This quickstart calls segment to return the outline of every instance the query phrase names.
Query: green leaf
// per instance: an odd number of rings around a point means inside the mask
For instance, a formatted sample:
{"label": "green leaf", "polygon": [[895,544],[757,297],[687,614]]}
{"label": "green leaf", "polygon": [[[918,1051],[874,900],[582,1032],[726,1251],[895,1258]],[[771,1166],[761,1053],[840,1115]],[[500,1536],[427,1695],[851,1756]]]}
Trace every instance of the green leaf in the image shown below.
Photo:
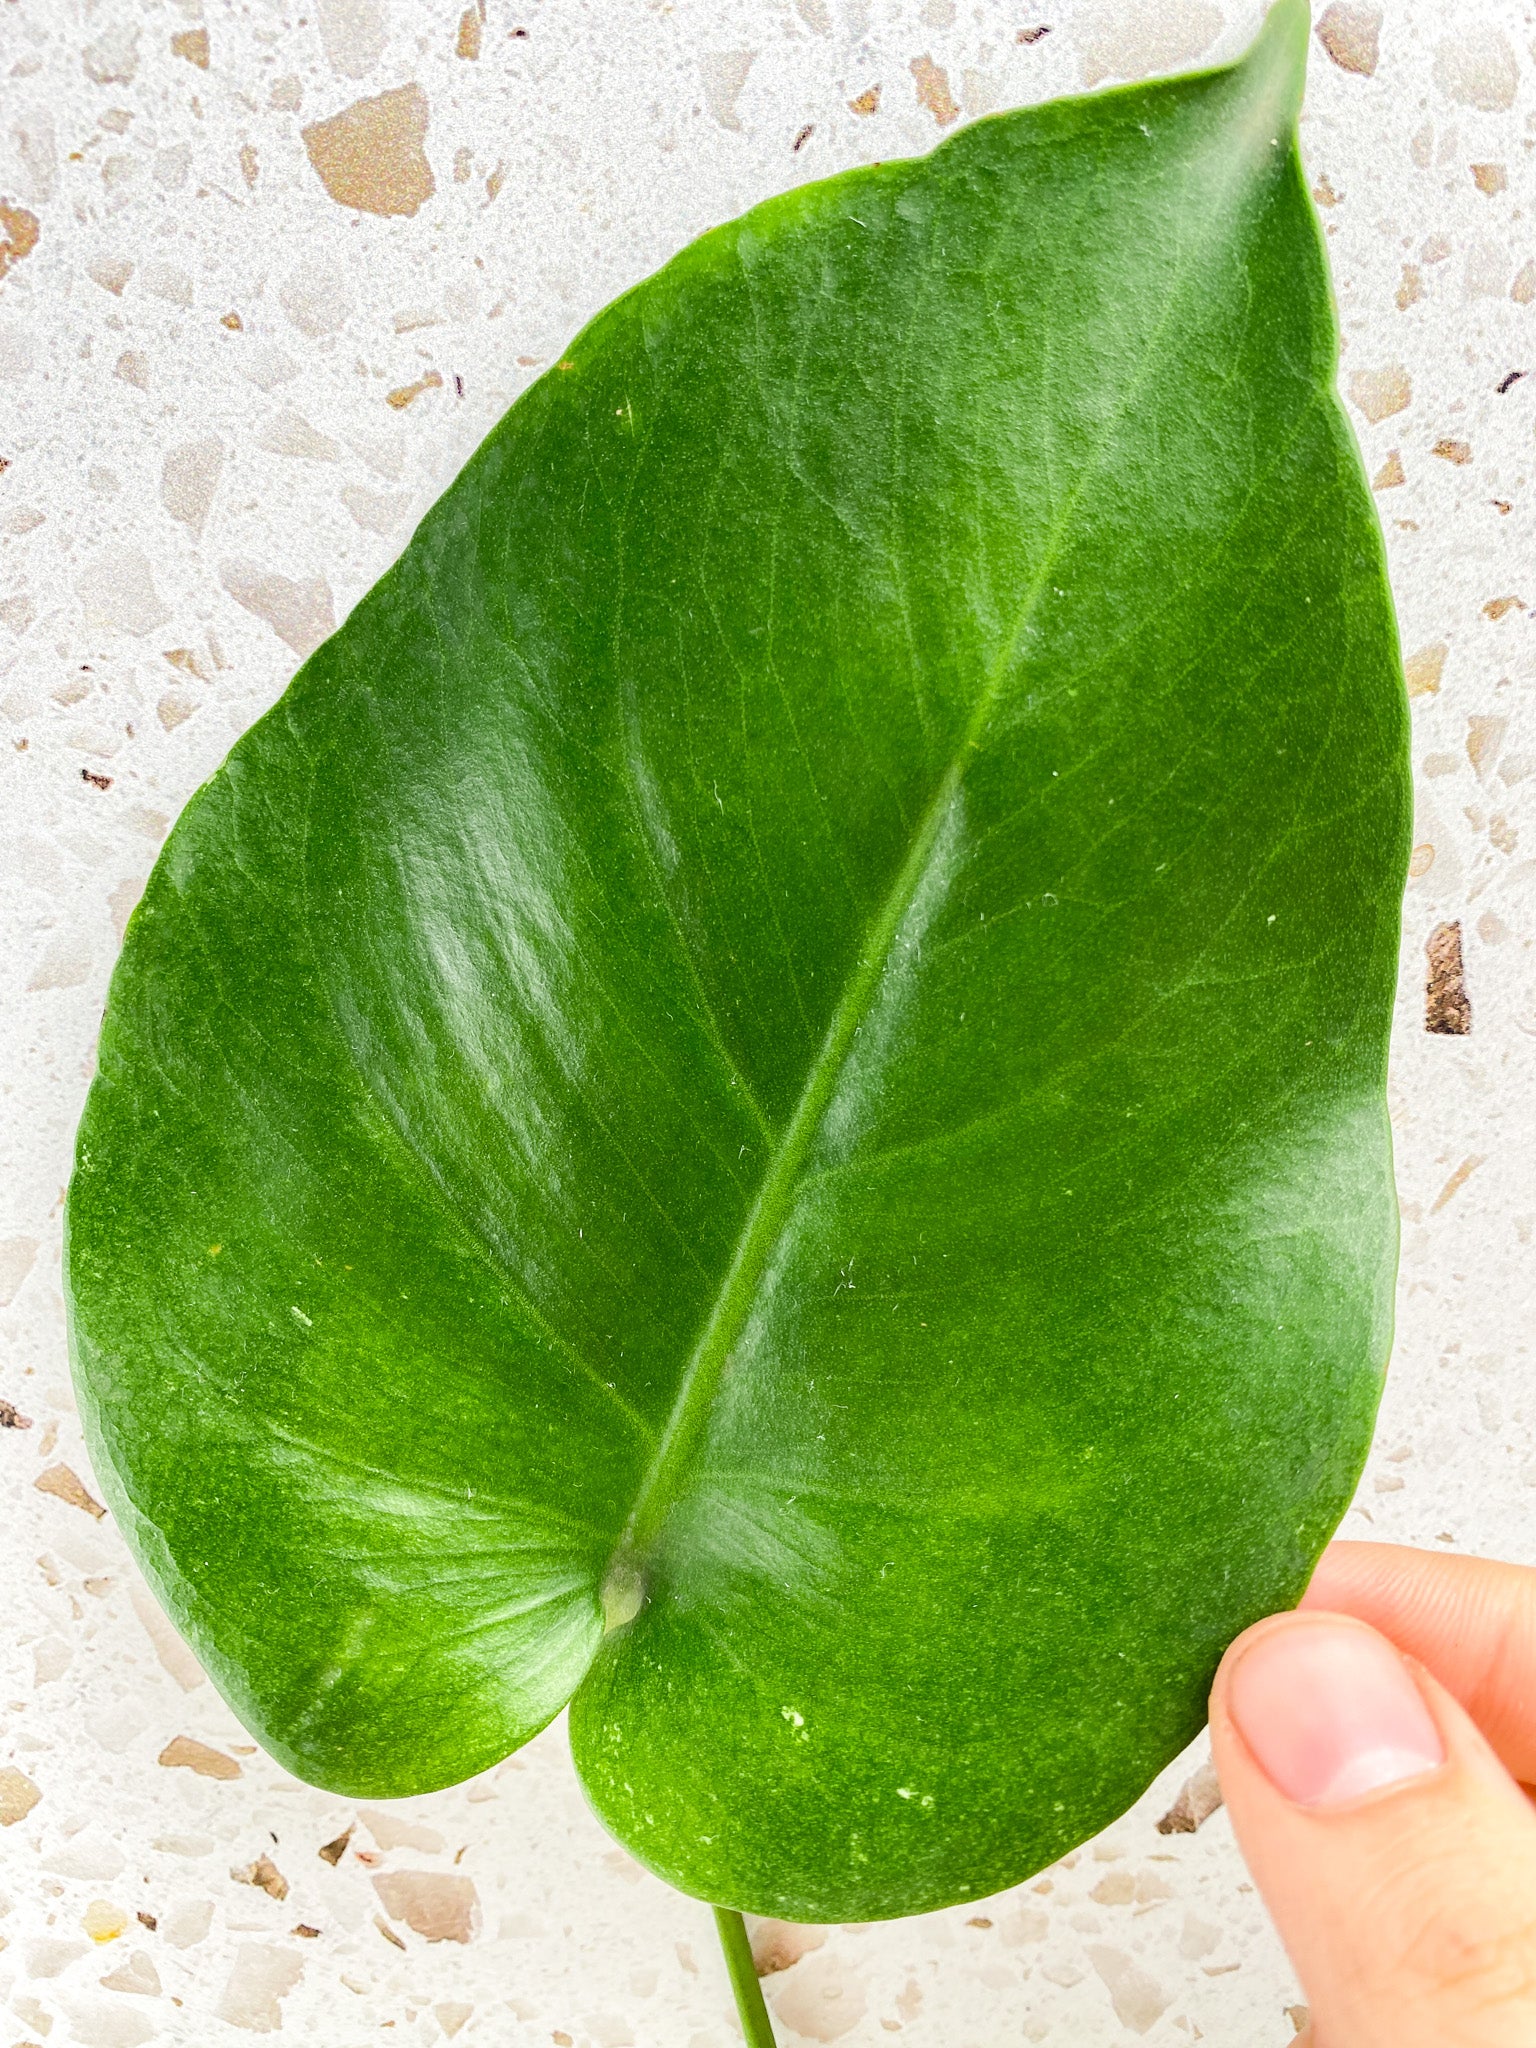
{"label": "green leaf", "polygon": [[150,1577],[250,1730],[299,1775],[356,1796],[419,1792],[490,1766],[570,1702],[576,1764],[599,1815],[653,1869],[718,1903],[818,1921],[904,1914],[1010,1884],[1113,1818],[1200,1726],[1211,1670],[1235,1630],[1298,1593],[1359,1472],[1387,1353],[1396,1228],[1382,1082],[1407,834],[1406,715],[1377,526],[1331,383],[1336,345],[1322,252],[1294,146],[1307,13],[1285,0],[1240,66],[980,121],[933,153],[802,188],[705,237],[598,318],[492,434],[389,572],[186,810],[135,917],[113,989],[69,1203],[69,1279],[80,1394],[100,1475]]}

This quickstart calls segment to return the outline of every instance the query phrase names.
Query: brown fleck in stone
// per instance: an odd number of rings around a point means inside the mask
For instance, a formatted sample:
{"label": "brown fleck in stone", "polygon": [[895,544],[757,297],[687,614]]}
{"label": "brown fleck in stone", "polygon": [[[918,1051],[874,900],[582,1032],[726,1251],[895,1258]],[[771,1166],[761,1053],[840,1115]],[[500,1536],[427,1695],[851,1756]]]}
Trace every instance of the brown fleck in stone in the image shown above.
{"label": "brown fleck in stone", "polygon": [[296,1937],[307,1939],[317,1939],[321,1929],[306,1923],[299,1923],[291,1930]]}
{"label": "brown fleck in stone", "polygon": [[1295,2034],[1301,2034],[1310,2023],[1310,2008],[1304,2004],[1296,2004],[1285,2007],[1285,2014],[1291,2023]]}
{"label": "brown fleck in stone", "polygon": [[97,258],[87,263],[87,273],[100,287],[119,297],[134,270],[133,262],[123,259]]}
{"label": "brown fleck in stone", "polygon": [[150,1932],[156,1931],[158,1924],[157,1915],[140,1910],[136,1914],[136,1919]]}
{"label": "brown fleck in stone", "polygon": [[429,1854],[441,1853],[446,1846],[444,1838],[439,1831],[396,1810],[359,1807],[359,1818],[372,1834],[378,1847],[386,1851],[401,1847],[408,1847]]}
{"label": "brown fleck in stone", "polygon": [[1485,602],[1482,608],[1483,615],[1491,620],[1497,621],[1514,609],[1526,609],[1525,601],[1515,595],[1508,595]]}
{"label": "brown fleck in stone", "polygon": [[[82,768],[80,772],[82,780],[103,791],[112,788],[113,778],[88,769]],[[40,1478],[36,1483],[40,1490],[49,1491],[59,1491],[58,1488],[44,1486]],[[93,1509],[89,1511],[104,1513],[104,1510]],[[66,1498],[73,1498],[69,1495],[62,1495]],[[77,1501],[76,1505],[84,1505]]]}
{"label": "brown fleck in stone", "polygon": [[487,196],[486,205],[493,203],[503,186],[505,179],[505,162],[498,162],[495,168],[486,176],[485,185]]}
{"label": "brown fleck in stone", "polygon": [[310,124],[301,131],[311,163],[331,197],[337,204],[381,216],[414,215],[436,189],[423,144],[429,121],[429,101],[419,84],[411,83],[370,98],[360,99],[330,119]]}
{"label": "brown fleck in stone", "polygon": [[1401,365],[1390,365],[1380,370],[1355,372],[1350,378],[1349,393],[1351,400],[1372,424],[1406,409],[1412,400],[1412,384],[1407,372]]}
{"label": "brown fleck in stone", "polygon": [[223,446],[216,436],[180,444],[168,450],[163,463],[161,493],[162,503],[171,516],[188,526],[195,536],[200,535],[217,488],[225,458]]}
{"label": "brown fleck in stone", "polygon": [[1528,260],[1519,271],[1511,287],[1511,298],[1518,304],[1528,304],[1536,299],[1536,261]]}
{"label": "brown fleck in stone", "polygon": [[110,27],[92,44],[86,47],[82,54],[82,62],[87,76],[96,84],[130,83],[136,74],[138,59],[137,43],[140,29],[125,23],[119,23]]}
{"label": "brown fleck in stone", "polygon": [[1408,696],[1413,697],[1438,693],[1449,649],[1444,641],[1431,644],[1417,651],[1405,661],[1404,670]]}
{"label": "brown fleck in stone", "polygon": [[814,124],[805,124],[798,132],[792,143],[792,153],[798,153],[814,132]]}
{"label": "brown fleck in stone", "polygon": [[0,1826],[11,1826],[23,1820],[40,1801],[42,1794],[34,1782],[18,1769],[8,1766],[0,1769]]}
{"label": "brown fleck in stone", "polygon": [[259,174],[259,162],[257,153],[253,145],[245,144],[239,149],[239,160],[242,176],[248,187],[253,189]]}
{"label": "brown fleck in stone", "polygon": [[926,54],[910,61],[909,69],[914,79],[919,102],[932,113],[938,126],[946,126],[957,120],[960,110],[952,95],[946,72]]}
{"label": "brown fleck in stone", "polygon": [[389,1925],[381,1914],[375,1914],[373,1918],[375,1927],[384,1939],[403,1952],[406,1946],[402,1939]]}
{"label": "brown fleck in stone", "polygon": [[105,1989],[158,1998],[162,1994],[162,1985],[153,1961],[144,1951],[131,1952],[126,1962],[99,1980]]}
{"label": "brown fleck in stone", "polygon": [[1457,439],[1444,438],[1434,443],[1433,454],[1456,465],[1464,465],[1470,462],[1473,454],[1469,442]]}
{"label": "brown fleck in stone", "polygon": [[36,214],[0,198],[0,278],[4,277],[12,266],[29,255],[36,248],[40,235],[40,226]]}
{"label": "brown fleck in stone", "polygon": [[461,60],[477,61],[481,53],[484,18],[483,3],[480,7],[469,7],[461,14],[454,51]]}
{"label": "brown fleck in stone", "polygon": [[345,1852],[354,1830],[354,1826],[349,1826],[343,1833],[320,1847],[317,1853],[321,1859],[334,1867],[338,1864]]}
{"label": "brown fleck in stone", "polygon": [[1377,68],[1379,52],[1379,33],[1383,17],[1380,8],[1335,0],[1318,21],[1316,31],[1318,39],[1334,64],[1345,71],[1371,77]]}
{"label": "brown fleck in stone", "polygon": [[414,400],[427,390],[442,387],[443,381],[440,373],[433,369],[411,384],[393,389],[386,394],[386,401],[393,409],[404,410],[412,404]]}
{"label": "brown fleck in stone", "polygon": [[1156,1824],[1157,1832],[1163,1835],[1194,1832],[1224,1803],[1214,1765],[1208,1763],[1199,1768],[1184,1785],[1173,1804]]}
{"label": "brown fleck in stone", "polygon": [[1016,35],[1016,43],[1024,45],[1033,45],[1051,32],[1050,25],[1039,25],[1031,27],[1021,28]]}
{"label": "brown fleck in stone", "polygon": [[1395,298],[1398,308],[1405,311],[1423,297],[1422,271],[1416,265],[1406,264],[1402,266],[1401,279]]}
{"label": "brown fleck in stone", "polygon": [[1330,209],[1338,205],[1342,196],[1333,187],[1325,173],[1311,189],[1314,200],[1321,208]]}
{"label": "brown fleck in stone", "polygon": [[[1425,1032],[1440,1035],[1468,1035],[1472,1022],[1471,1004],[1465,988],[1462,952],[1462,928],[1459,920],[1440,923],[1432,932],[1426,944],[1427,966]],[[1449,1200],[1449,1194],[1443,1194],[1440,1201]]]}
{"label": "brown fleck in stone", "polygon": [[1470,166],[1474,183],[1485,196],[1495,196],[1505,191],[1508,183],[1505,165],[1498,163],[1475,163]]}
{"label": "brown fleck in stone", "polygon": [[1406,478],[1399,450],[1390,451],[1385,461],[1372,480],[1373,489],[1380,490],[1405,484]]}
{"label": "brown fleck in stone", "polygon": [[0,1399],[0,1428],[23,1430],[33,1427],[32,1419],[24,1415],[12,1404],[8,1401]]}
{"label": "brown fleck in stone", "polygon": [[849,110],[856,115],[863,117],[872,116],[878,111],[882,87],[876,83],[862,92],[848,102]]}
{"label": "brown fleck in stone", "polygon": [[751,1929],[750,1944],[756,1974],[761,1978],[789,1969],[805,1955],[824,1946],[827,1938],[825,1929],[814,1925],[765,1918],[755,1922]]}
{"label": "brown fleck in stone", "polygon": [[[33,1481],[36,1488],[88,1513],[98,1520],[105,1516],[107,1510],[91,1494],[71,1468],[61,1463],[49,1467]],[[87,771],[81,771],[86,777],[101,786],[110,786],[110,779],[89,775]]]}
{"label": "brown fleck in stone", "polygon": [[179,1735],[171,1740],[162,1751],[157,1760],[161,1766],[169,1768],[187,1768],[202,1776],[225,1781],[241,1778],[242,1766],[233,1758],[193,1738]]}
{"label": "brown fleck in stone", "polygon": [[232,311],[220,317],[220,325],[233,332],[243,331],[243,321],[237,312]]}
{"label": "brown fleck in stone", "polygon": [[1437,1213],[1448,1204],[1466,1183],[1481,1164],[1485,1163],[1486,1155],[1468,1155],[1448,1178],[1430,1209],[1430,1215]]}
{"label": "brown fleck in stone", "polygon": [[1409,863],[1409,876],[1414,879],[1420,878],[1432,868],[1436,857],[1436,850],[1432,843],[1423,842],[1413,847]]}
{"label": "brown fleck in stone", "polygon": [[261,570],[257,565],[238,560],[220,564],[220,578],[226,591],[245,608],[264,620],[294,652],[304,659],[335,630],[334,599],[325,577],[300,580]]}
{"label": "brown fleck in stone", "polygon": [[1519,69],[1516,54],[1505,35],[1496,28],[1478,28],[1470,20],[1438,44],[1433,74],[1437,87],[1457,103],[1484,111],[1503,111],[1513,105],[1518,91]]}
{"label": "brown fleck in stone", "polygon": [[234,1964],[216,2008],[217,2016],[228,2024],[254,2032],[270,2033],[281,2029],[283,2022],[280,2001],[295,1987],[304,1970],[303,1957],[289,1950],[269,1945],[241,1943],[236,1951]]}
{"label": "brown fleck in stone", "polygon": [[473,1880],[461,1876],[412,1870],[386,1873],[373,1878],[374,1887],[389,1917],[403,1921],[428,1942],[452,1941],[466,1943],[471,1940],[478,1911],[478,1898]]}
{"label": "brown fleck in stone", "polygon": [[233,1880],[262,1890],[275,1900],[281,1901],[288,1896],[289,1884],[266,1853],[262,1853],[249,1865],[231,1868],[230,1875]]}
{"label": "brown fleck in stone", "polygon": [[204,70],[209,69],[210,55],[209,37],[206,28],[200,27],[172,34],[171,47],[173,55],[183,59]]}

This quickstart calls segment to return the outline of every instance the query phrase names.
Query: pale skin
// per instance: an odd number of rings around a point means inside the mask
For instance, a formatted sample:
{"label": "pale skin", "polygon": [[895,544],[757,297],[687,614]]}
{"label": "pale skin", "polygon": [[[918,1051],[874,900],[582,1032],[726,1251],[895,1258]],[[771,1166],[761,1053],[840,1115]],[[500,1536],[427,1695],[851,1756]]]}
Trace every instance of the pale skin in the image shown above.
{"label": "pale skin", "polygon": [[1337,1543],[1325,1554],[1299,1611],[1261,1621],[1231,1645],[1210,1696],[1213,1753],[1239,1844],[1289,1951],[1313,2017],[1296,2048],[1532,2048],[1536,2041],[1536,1569],[1377,1544]]}

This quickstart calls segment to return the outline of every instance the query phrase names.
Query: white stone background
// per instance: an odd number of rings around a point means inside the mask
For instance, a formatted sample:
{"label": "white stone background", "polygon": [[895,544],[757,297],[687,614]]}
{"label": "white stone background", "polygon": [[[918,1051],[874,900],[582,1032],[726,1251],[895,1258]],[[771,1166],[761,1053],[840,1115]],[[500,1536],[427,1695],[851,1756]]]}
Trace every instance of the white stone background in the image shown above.
{"label": "white stone background", "polygon": [[[34,1482],[61,1462],[93,1486],[69,1390],[59,1272],[59,1214],[99,1016],[123,924],[172,819],[325,628],[365,592],[499,413],[591,314],[705,228],[792,182],[934,144],[948,93],[963,117],[1237,52],[1257,23],[1251,0],[489,0],[478,37],[454,0],[0,0],[0,191],[13,257],[0,291],[0,649],[4,1165],[0,1180],[0,1390],[34,1425],[0,1432],[0,1819],[0,1875],[0,2043],[215,2043],[273,2029],[334,2048],[374,2041],[722,2048],[738,2038],[707,1912],[643,1874],[586,1813],[559,1728],[469,1787],[365,1814],[337,1866],[316,1854],[359,1816],[259,1755],[150,1604],[113,1525]],[[1376,1450],[1347,1532],[1461,1550],[1536,1557],[1536,1404],[1526,1340],[1536,1196],[1534,895],[1536,638],[1536,13],[1514,0],[1389,0],[1349,11],[1372,70],[1344,68],[1315,40],[1302,136],[1334,266],[1352,411],[1386,533],[1412,689],[1421,824],[1406,912],[1392,1095],[1404,1232],[1398,1342]],[[1001,2041],[1283,2044],[1299,1994],[1219,1811],[1195,1834],[1160,1836],[1153,1823],[1200,1760],[1198,1747],[1100,1840],[1003,1899],[910,1922],[802,1934],[820,1943],[766,1981],[782,2039],[986,2048]],[[413,214],[382,218],[337,204],[310,163],[302,128],[405,85],[419,89],[433,190]],[[452,1873],[475,1887],[471,1940],[433,1942],[384,1912],[376,1876]],[[1425,1034],[1423,943],[1440,919],[1462,920],[1474,1027],[1466,1038]],[[240,1774],[217,1779],[158,1761],[176,1736],[219,1750]],[[283,1900],[230,1876],[265,1852],[292,1889]]]}

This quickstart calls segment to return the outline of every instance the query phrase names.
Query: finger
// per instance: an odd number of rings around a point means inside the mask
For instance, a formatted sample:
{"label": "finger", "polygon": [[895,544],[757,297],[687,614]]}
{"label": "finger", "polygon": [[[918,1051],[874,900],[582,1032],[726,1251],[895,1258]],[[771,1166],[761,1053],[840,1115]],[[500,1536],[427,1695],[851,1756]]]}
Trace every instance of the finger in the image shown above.
{"label": "finger", "polygon": [[1536,1571],[1520,1566],[1379,1544],[1335,1542],[1324,1555],[1303,1602],[1303,1608],[1327,1608],[1365,1621],[1426,1667],[1466,1708],[1509,1770],[1524,1783],[1536,1783]]}
{"label": "finger", "polygon": [[1427,1672],[1411,1665],[1377,1632],[1348,1617],[1316,1611],[1272,1617],[1239,1639],[1222,1663],[1211,1700],[1214,1759],[1239,1843],[1301,1978],[1319,2048],[1529,2048],[1536,2035],[1536,1815],[1464,1710]]}

